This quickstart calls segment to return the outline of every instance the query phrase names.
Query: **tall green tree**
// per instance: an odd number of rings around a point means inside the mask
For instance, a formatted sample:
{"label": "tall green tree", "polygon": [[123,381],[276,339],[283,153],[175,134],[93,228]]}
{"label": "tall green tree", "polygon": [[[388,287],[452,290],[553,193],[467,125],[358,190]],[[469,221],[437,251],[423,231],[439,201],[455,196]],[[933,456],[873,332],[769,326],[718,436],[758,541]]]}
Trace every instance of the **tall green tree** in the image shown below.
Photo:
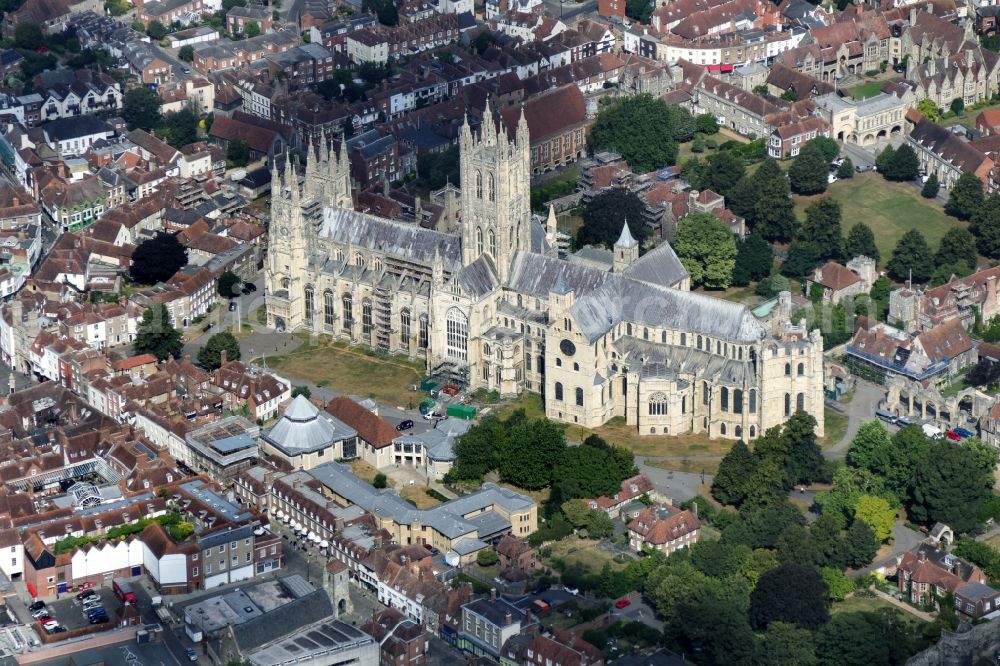
{"label": "tall green tree", "polygon": [[757,202],[761,196],[762,192],[760,183],[751,176],[744,176],[732,187],[729,194],[726,198],[726,206],[736,214],[744,218],[752,229],[755,221],[754,215]]}
{"label": "tall green tree", "polygon": [[788,173],[790,185],[793,192],[805,195],[819,194],[826,190],[828,182],[828,163],[818,146],[808,142],[802,148],[799,153],[794,159]]}
{"label": "tall green tree", "polygon": [[168,29],[160,22],[156,20],[150,22],[146,29],[147,35],[153,40],[157,42],[165,38],[168,33]]}
{"label": "tall green tree", "polygon": [[505,421],[495,416],[491,415],[484,418],[475,426],[458,438],[455,444],[456,458],[448,475],[449,479],[455,481],[480,481],[484,475],[493,470],[499,465],[499,451],[506,444],[508,433]]}
{"label": "tall green tree", "polygon": [[829,163],[834,161],[838,156],[840,152],[840,144],[834,139],[830,137],[819,136],[810,140],[806,145],[813,145],[819,149],[825,160]]}
{"label": "tall green tree", "polygon": [[14,42],[17,48],[34,51],[45,45],[45,36],[40,26],[36,22],[26,21],[18,21],[14,30]]}
{"label": "tall green tree", "polygon": [[935,173],[932,173],[924,183],[921,190],[922,197],[932,199],[938,196],[940,189],[940,183]]}
{"label": "tall green tree", "polygon": [[973,172],[963,172],[951,188],[948,201],[945,205],[945,211],[949,214],[964,220],[970,219],[977,209],[982,205],[985,198],[982,180]]}
{"label": "tall green tree", "polygon": [[913,486],[907,507],[908,515],[916,522],[928,525],[938,522],[947,524],[958,533],[966,533],[978,525],[980,511],[990,497],[993,479],[992,474],[978,467],[975,454],[971,449],[954,445],[946,440],[934,440],[930,445],[924,458],[914,471]]}
{"label": "tall green tree", "polygon": [[240,350],[239,343],[230,331],[222,331],[211,336],[206,343],[199,351],[197,357],[198,363],[206,370],[212,371],[222,366],[222,353],[225,352],[227,361],[235,361],[240,359]]}
{"label": "tall green tree", "polygon": [[876,420],[862,422],[851,442],[847,455],[847,462],[853,466],[870,471],[876,474],[887,473],[893,462],[892,452],[893,443],[887,431],[880,421]]}
{"label": "tall green tree", "polygon": [[764,182],[761,187],[761,194],[756,205],[754,215],[755,224],[753,229],[754,233],[758,233],[770,242],[786,242],[791,240],[797,231],[798,223],[794,210],[794,203],[791,199],[788,180],[783,175]]}
{"label": "tall green tree", "polygon": [[884,169],[879,169],[886,180],[900,182],[912,181],[917,178],[919,167],[919,161],[913,149],[908,144],[904,144],[895,150],[890,159],[888,159]]}
{"label": "tall green tree", "polygon": [[845,244],[845,255],[850,259],[860,255],[867,256],[874,259],[877,264],[880,259],[880,254],[876,244],[874,234],[869,226],[861,221],[853,225],[848,233]]}
{"label": "tall green tree", "polygon": [[816,652],[821,666],[903,666],[909,657],[919,650],[921,645],[917,637],[909,633],[909,623],[902,621],[901,611],[890,610],[884,613],[860,612],[845,612],[836,614],[816,634]]}
{"label": "tall green tree", "polygon": [[584,209],[582,225],[577,232],[576,241],[577,246],[592,245],[603,245],[610,248],[619,238],[624,224],[627,220],[632,236],[642,244],[648,234],[648,227],[644,222],[645,205],[636,194],[623,188],[611,188],[594,196]]}
{"label": "tall green tree", "polygon": [[148,130],[160,124],[161,116],[160,108],[162,101],[157,92],[144,86],[138,86],[127,91],[123,97],[122,116],[130,129],[141,129]]}
{"label": "tall green tree", "polygon": [[794,241],[790,247],[786,258],[780,269],[782,274],[792,279],[802,279],[808,276],[812,270],[821,264],[821,258],[819,249],[814,243]]}
{"label": "tall green tree", "polygon": [[619,153],[636,172],[646,172],[675,164],[677,153],[677,140],[672,123],[676,120],[667,105],[660,99],[646,94],[622,98],[602,108],[599,112],[588,139],[593,150],[613,150]]}
{"label": "tall green tree", "polygon": [[753,455],[743,441],[737,441],[720,463],[718,471],[713,480],[711,491],[714,498],[723,504],[738,506],[747,498],[749,481],[755,471],[756,461]]}
{"label": "tall green tree", "polygon": [[868,565],[874,558],[880,544],[873,531],[864,521],[856,520],[850,525],[845,536],[845,563],[852,568],[858,568]]}
{"label": "tall green tree", "polygon": [[696,213],[681,220],[672,245],[679,259],[690,274],[693,283],[711,289],[725,289],[731,284],[737,251],[735,237],[727,225],[712,214],[704,213]]}
{"label": "tall green tree", "polygon": [[787,183],[788,179],[778,162],[774,157],[766,157],[760,164],[751,177],[763,188],[767,184],[774,180],[783,180]]}
{"label": "tall green tree", "polygon": [[885,542],[891,535],[896,522],[897,512],[885,498],[872,495],[862,495],[855,506],[855,521],[862,521],[870,527],[878,541]]}
{"label": "tall green tree", "polygon": [[839,202],[829,197],[824,197],[809,205],[805,210],[805,220],[802,225],[798,236],[799,240],[813,244],[819,251],[819,259],[824,260],[833,260],[838,261],[844,258],[843,246],[844,242],[841,227],[842,208]]}
{"label": "tall green tree", "polygon": [[218,279],[217,286],[218,293],[221,297],[229,299],[240,295],[241,278],[231,271],[226,270],[222,273]]}
{"label": "tall green tree", "polygon": [[844,180],[853,178],[855,174],[855,168],[853,162],[849,157],[845,157],[843,161],[837,170],[836,174],[839,179]]}
{"label": "tall green tree", "polygon": [[557,499],[563,501],[576,498],[590,498],[605,495],[611,496],[620,489],[621,482],[637,472],[631,452],[621,447],[612,447],[596,436],[590,436],[582,446],[567,447],[556,465],[554,477],[559,495]]}
{"label": "tall green tree", "polygon": [[174,328],[171,322],[169,313],[164,304],[159,304],[146,310],[137,328],[134,348],[136,355],[151,353],[160,361],[173,357],[179,357],[183,348],[182,334]]}
{"label": "tall green tree", "polygon": [[737,243],[737,252],[733,272],[733,284],[744,287],[753,281],[760,281],[769,275],[772,269],[774,261],[773,249],[761,235],[751,234]]}
{"label": "tall green tree", "polygon": [[875,165],[878,172],[883,173],[888,170],[895,154],[895,148],[890,144],[884,147],[876,156]]}
{"label": "tall green tree", "polygon": [[524,421],[512,427],[506,448],[500,451],[498,469],[501,480],[529,490],[540,490],[553,482],[555,466],[561,459],[565,449],[564,426],[547,419],[539,419],[532,421]]}
{"label": "tall green tree", "polygon": [[926,282],[932,276],[934,268],[933,255],[922,233],[914,228],[902,235],[893,252],[892,257],[887,266],[890,276],[899,281],[904,281],[909,279],[911,275],[913,280],[917,282]]}
{"label": "tall green tree", "polygon": [[159,131],[161,138],[173,147],[179,149],[197,140],[198,115],[190,108],[184,108],[179,111],[167,113],[162,119]]}
{"label": "tall green tree", "polygon": [[710,189],[722,195],[728,200],[736,185],[745,175],[745,168],[742,160],[727,150],[716,154],[711,158],[707,174],[707,184]]}
{"label": "tall green tree", "polygon": [[815,429],[817,423],[815,417],[805,411],[797,411],[783,426],[781,436],[785,443],[784,448],[787,452],[785,463],[790,481],[794,483],[811,483],[822,479],[824,465],[824,461],[821,450],[816,438]]}
{"label": "tall green tree", "polygon": [[938,251],[935,256],[935,265],[940,266],[947,264],[963,263],[974,270],[978,261],[978,255],[975,237],[966,229],[956,227],[950,229],[942,238]]}
{"label": "tall green tree", "polygon": [[803,629],[791,623],[775,621],[769,624],[767,629],[761,636],[756,645],[754,656],[754,666],[817,666],[818,662],[815,652],[813,634],[809,630]]}
{"label": "tall green tree", "polygon": [[194,58],[194,51],[193,47],[189,45],[185,45],[179,49],[178,54],[178,58],[186,62],[192,62]]}
{"label": "tall green tree", "polygon": [[991,258],[1000,258],[1000,197],[993,195],[986,199],[975,208],[971,215],[969,231],[975,236],[978,250],[981,254]]}
{"label": "tall green tree", "polygon": [[250,149],[248,144],[243,139],[237,139],[229,142],[226,154],[227,160],[235,166],[246,166],[250,160]]}
{"label": "tall green tree", "polygon": [[245,34],[247,38],[251,38],[259,36],[261,33],[261,29],[259,24],[255,21],[251,20],[246,22],[245,29]]}
{"label": "tall green tree", "polygon": [[816,630],[829,620],[828,603],[828,590],[822,577],[814,568],[788,562],[771,571],[767,572],[761,577],[751,595],[748,614],[752,625],[757,629],[766,629],[771,622],[786,622],[802,628]]}

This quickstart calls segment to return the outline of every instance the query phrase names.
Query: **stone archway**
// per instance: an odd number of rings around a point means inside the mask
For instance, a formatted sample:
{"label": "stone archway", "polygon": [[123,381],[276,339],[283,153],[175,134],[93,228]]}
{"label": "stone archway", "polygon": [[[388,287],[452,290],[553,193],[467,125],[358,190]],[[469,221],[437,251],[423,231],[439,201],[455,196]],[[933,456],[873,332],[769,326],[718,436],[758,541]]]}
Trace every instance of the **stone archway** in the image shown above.
{"label": "stone archway", "polygon": [[897,136],[901,134],[902,130],[901,126],[897,125],[896,125],[891,128],[890,133],[893,136]]}
{"label": "stone archway", "polygon": [[868,134],[863,137],[862,144],[864,146],[869,146],[875,144],[875,136],[872,134]]}

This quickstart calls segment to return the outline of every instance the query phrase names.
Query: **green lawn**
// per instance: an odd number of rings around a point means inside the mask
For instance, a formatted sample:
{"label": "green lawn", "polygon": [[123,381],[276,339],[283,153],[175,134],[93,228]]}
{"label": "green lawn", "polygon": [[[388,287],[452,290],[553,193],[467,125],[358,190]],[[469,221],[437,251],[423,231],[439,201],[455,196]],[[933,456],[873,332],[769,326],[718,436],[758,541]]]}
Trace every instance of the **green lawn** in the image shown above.
{"label": "green lawn", "polygon": [[876,81],[869,81],[863,84],[853,87],[848,90],[849,94],[856,100],[862,100],[877,95],[881,90],[882,85],[884,85],[884,81],[874,80]]}
{"label": "green lawn", "polygon": [[918,189],[907,183],[896,183],[888,182],[876,173],[864,173],[847,180],[840,180],[829,187],[826,194],[809,197],[795,196],[796,211],[801,220],[805,218],[804,210],[811,202],[824,196],[829,196],[840,202],[843,208],[843,218],[842,225],[845,236],[852,225],[862,221],[871,227],[881,254],[881,265],[887,263],[896,244],[903,234],[914,228],[922,232],[934,251],[942,236],[953,226],[962,224],[945,214],[941,205],[922,198]]}

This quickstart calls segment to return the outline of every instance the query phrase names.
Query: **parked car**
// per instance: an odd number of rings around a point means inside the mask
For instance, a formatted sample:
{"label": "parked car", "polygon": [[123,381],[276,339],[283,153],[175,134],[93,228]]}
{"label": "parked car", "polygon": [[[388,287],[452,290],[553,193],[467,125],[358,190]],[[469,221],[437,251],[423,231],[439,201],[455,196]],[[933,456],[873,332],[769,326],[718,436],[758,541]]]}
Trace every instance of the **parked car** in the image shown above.
{"label": "parked car", "polygon": [[50,619],[42,622],[42,627],[47,631],[45,632],[51,633],[55,628],[55,627],[59,626],[58,622]]}
{"label": "parked car", "polygon": [[31,613],[32,617],[37,620],[50,617],[49,611],[45,608],[41,608]]}
{"label": "parked car", "polygon": [[97,596],[95,591],[92,589],[87,589],[75,595],[77,600],[83,600],[89,597]]}
{"label": "parked car", "polygon": [[459,388],[452,384],[446,384],[441,390],[441,392],[451,396],[456,396],[459,392]]}
{"label": "parked car", "polygon": [[186,655],[189,661],[198,661],[198,656],[196,651],[192,648],[186,648]]}
{"label": "parked car", "polygon": [[102,606],[98,606],[88,609],[85,611],[88,617],[92,617],[103,614],[106,615],[108,611]]}
{"label": "parked car", "polygon": [[962,437],[958,433],[953,430],[948,430],[946,434],[947,439],[953,441],[957,442],[962,440]]}
{"label": "parked car", "polygon": [[235,311],[237,306],[237,304],[234,300],[229,303],[228,310],[231,312]]}
{"label": "parked car", "polygon": [[616,601],[615,606],[618,609],[622,609],[627,607],[632,604],[630,599],[623,598]]}
{"label": "parked car", "polygon": [[59,633],[66,632],[67,628],[63,625],[56,625],[50,633]]}
{"label": "parked car", "polygon": [[829,174],[828,175],[828,184],[832,184],[838,181],[838,179],[835,173],[831,173]]}
{"label": "parked car", "polygon": [[83,609],[86,613],[93,609],[103,607],[103,603],[101,599],[97,598],[90,598],[85,600],[83,604]]}
{"label": "parked car", "polygon": [[245,283],[242,290],[243,294],[247,294],[255,292],[257,289],[256,285],[251,282],[247,282],[249,283]]}
{"label": "parked car", "polygon": [[964,428],[959,427],[954,429],[954,432],[960,436],[964,439],[969,438],[974,436],[974,433]]}
{"label": "parked car", "polygon": [[28,609],[32,612],[38,611],[46,607],[46,602],[39,600],[29,604]]}
{"label": "parked car", "polygon": [[411,420],[407,419],[400,422],[396,427],[396,431],[402,432],[411,429],[415,423]]}
{"label": "parked car", "polygon": [[446,418],[446,416],[438,412],[434,411],[430,411],[422,416],[426,420],[441,420]]}
{"label": "parked car", "polygon": [[109,617],[106,613],[102,615],[95,616],[89,617],[89,624],[101,624],[109,622]]}

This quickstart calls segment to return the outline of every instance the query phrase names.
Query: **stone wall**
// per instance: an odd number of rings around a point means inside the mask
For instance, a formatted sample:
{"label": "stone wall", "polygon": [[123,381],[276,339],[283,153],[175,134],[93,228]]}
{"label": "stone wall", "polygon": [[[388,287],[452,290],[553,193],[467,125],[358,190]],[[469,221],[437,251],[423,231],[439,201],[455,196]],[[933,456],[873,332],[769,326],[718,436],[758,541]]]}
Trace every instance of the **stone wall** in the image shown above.
{"label": "stone wall", "polygon": [[967,623],[962,623],[955,632],[942,631],[939,643],[907,660],[907,666],[976,666],[980,664],[995,664],[994,656],[1000,647],[1000,624],[994,621],[973,626]]}

